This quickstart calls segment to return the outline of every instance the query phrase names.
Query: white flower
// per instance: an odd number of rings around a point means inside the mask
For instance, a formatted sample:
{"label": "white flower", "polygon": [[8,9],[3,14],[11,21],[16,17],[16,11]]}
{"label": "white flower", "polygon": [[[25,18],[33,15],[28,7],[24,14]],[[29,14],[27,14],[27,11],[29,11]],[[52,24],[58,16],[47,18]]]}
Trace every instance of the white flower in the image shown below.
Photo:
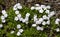
{"label": "white flower", "polygon": [[55,12],[53,11],[49,13],[48,17],[53,17],[51,16],[55,15]]}
{"label": "white flower", "polygon": [[27,24],[28,24],[28,22],[24,22]]}
{"label": "white flower", "polygon": [[25,19],[22,20],[23,24],[24,22],[28,22],[29,18],[28,18],[30,14],[28,13],[27,12]]}
{"label": "white flower", "polygon": [[0,24],[0,28],[4,27],[2,26],[4,25]]}
{"label": "white flower", "polygon": [[60,20],[58,17],[57,19],[55,20],[59,22]]}
{"label": "white flower", "polygon": [[36,8],[33,6],[32,5],[31,10],[34,10]]}
{"label": "white flower", "polygon": [[13,32],[15,31],[11,31],[11,34],[15,33]]}
{"label": "white flower", "polygon": [[49,20],[50,18],[48,16],[44,15],[43,16],[42,18],[45,20]]}
{"label": "white flower", "polygon": [[55,11],[51,11],[53,12],[50,12],[51,15],[55,15]]}
{"label": "white flower", "polygon": [[44,10],[47,10],[47,7],[44,7]]}
{"label": "white flower", "polygon": [[13,7],[13,10],[17,10],[17,7]]}
{"label": "white flower", "polygon": [[16,5],[12,6],[16,8],[17,6],[17,4],[14,4]]}
{"label": "white flower", "polygon": [[55,24],[59,24],[60,20],[58,17],[55,22]]}
{"label": "white flower", "polygon": [[58,27],[56,30],[58,33],[60,30]]}
{"label": "white flower", "polygon": [[8,15],[6,14],[4,14],[5,19]]}
{"label": "white flower", "polygon": [[44,10],[48,10],[47,9],[45,5],[41,5],[41,9],[42,7]]}
{"label": "white flower", "polygon": [[19,23],[17,26],[17,29],[20,29],[21,27],[21,25]]}
{"label": "white flower", "polygon": [[39,21],[42,22],[43,22],[44,19],[43,18],[39,18]]}
{"label": "white flower", "polygon": [[19,6],[16,8],[21,9],[22,9],[22,6]]}
{"label": "white flower", "polygon": [[26,22],[24,18],[22,21],[24,24]]}
{"label": "white flower", "polygon": [[32,27],[36,27],[36,24],[32,24]]}
{"label": "white flower", "polygon": [[35,22],[39,19],[36,18],[34,18],[34,22]]}
{"label": "white flower", "polygon": [[5,10],[2,10],[2,13],[3,15],[7,13],[6,12]]}
{"label": "white flower", "polygon": [[18,9],[22,9],[22,5],[21,7],[20,3],[18,3],[16,4]]}
{"label": "white flower", "polygon": [[39,7],[35,7],[36,10],[40,10],[40,8]]}
{"label": "white flower", "polygon": [[40,10],[43,9],[39,6],[40,7],[35,7],[36,10]]}
{"label": "white flower", "polygon": [[36,21],[36,24],[41,24],[41,22],[40,21]]}
{"label": "white flower", "polygon": [[59,22],[57,21],[55,21],[55,24],[59,24]]}
{"label": "white flower", "polygon": [[26,23],[29,19],[30,18],[25,17],[25,18]]}
{"label": "white flower", "polygon": [[4,19],[6,18],[3,16],[1,16],[2,21]]}
{"label": "white flower", "polygon": [[17,32],[17,36],[20,36],[22,34],[19,32]]}
{"label": "white flower", "polygon": [[15,4],[13,7],[13,10],[17,10],[17,6]]}
{"label": "white flower", "polygon": [[16,9],[15,14],[17,14],[18,16],[19,12],[18,9],[17,11]]}
{"label": "white flower", "polygon": [[40,8],[39,13],[43,13],[44,11],[45,10],[41,9]]}
{"label": "white flower", "polygon": [[19,3],[17,3],[16,6],[21,6],[21,4]]}
{"label": "white flower", "polygon": [[47,16],[47,20],[49,20],[51,18]]}
{"label": "white flower", "polygon": [[30,15],[30,13],[28,13],[27,12],[26,17],[29,17]]}
{"label": "white flower", "polygon": [[43,31],[43,27],[41,27],[37,26],[37,30],[39,30]]}
{"label": "white flower", "polygon": [[37,15],[34,15],[34,21],[35,23],[38,19],[37,20]]}
{"label": "white flower", "polygon": [[7,21],[4,19],[3,18],[2,23],[5,23]]}
{"label": "white flower", "polygon": [[45,6],[49,9],[52,8],[48,5],[49,6]]}
{"label": "white flower", "polygon": [[22,5],[21,7],[20,3],[18,3],[14,5],[13,10],[22,9]]}
{"label": "white flower", "polygon": [[34,18],[34,22],[35,22],[39,19],[36,18]]}
{"label": "white flower", "polygon": [[23,19],[24,18],[20,18],[19,21],[22,21]]}
{"label": "white flower", "polygon": [[15,17],[14,20],[17,21],[18,21],[18,17]]}
{"label": "white flower", "polygon": [[41,5],[41,8],[45,8],[45,5]]}
{"label": "white flower", "polygon": [[48,10],[46,10],[45,13],[49,14],[51,12]]}
{"label": "white flower", "polygon": [[41,6],[39,4],[35,4],[35,6]]}
{"label": "white flower", "polygon": [[46,25],[46,22],[44,21],[43,20],[42,25]]}
{"label": "white flower", "polygon": [[49,25],[50,24],[50,20],[49,20],[45,23]]}
{"label": "white flower", "polygon": [[19,29],[19,32],[22,33],[23,31],[23,29]]}
{"label": "white flower", "polygon": [[19,14],[16,16],[20,19],[21,18],[21,14]]}
{"label": "white flower", "polygon": [[5,10],[2,10],[2,13],[6,19],[7,15],[8,16]]}
{"label": "white flower", "polygon": [[47,16],[45,15],[43,15],[43,19],[47,19]]}
{"label": "white flower", "polygon": [[37,15],[34,15],[34,18],[37,18]]}

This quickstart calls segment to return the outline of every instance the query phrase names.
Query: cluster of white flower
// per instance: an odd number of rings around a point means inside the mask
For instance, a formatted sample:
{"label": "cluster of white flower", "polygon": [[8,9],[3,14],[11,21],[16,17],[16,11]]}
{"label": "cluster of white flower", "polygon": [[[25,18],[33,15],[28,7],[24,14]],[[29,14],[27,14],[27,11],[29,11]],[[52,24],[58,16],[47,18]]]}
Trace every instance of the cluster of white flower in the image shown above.
{"label": "cluster of white flower", "polygon": [[[46,24],[49,25],[50,23],[50,18],[55,15],[55,12],[53,11],[50,12],[49,8],[50,10],[50,6],[41,5],[37,4],[34,5],[36,6],[32,6],[31,9],[31,10],[35,10],[34,9],[39,11],[39,13],[43,13],[45,10],[45,14],[46,13],[49,15],[44,15],[40,18],[37,18],[37,15],[34,15],[34,20],[35,24],[32,24],[32,27],[36,27],[38,23],[39,24],[46,25]],[[39,26],[37,28],[41,28]],[[45,21],[46,20],[48,21]],[[37,29],[37,30],[38,30],[39,29]]]}
{"label": "cluster of white flower", "polygon": [[[44,22],[43,21],[44,20],[48,20],[46,23],[49,24],[50,22],[49,18],[50,19],[54,14],[55,16],[55,12],[54,11],[50,12],[50,10],[49,12],[50,6],[41,5],[41,7],[39,4],[35,4],[35,6],[31,7],[31,10],[35,10],[33,9],[40,11],[42,13],[45,11],[46,14],[47,12],[48,16],[44,15],[43,16],[42,18],[37,19],[37,15],[34,15],[34,22],[36,22],[36,24],[41,24],[41,23],[42,22],[43,22],[42,25],[43,24],[46,22]],[[49,23],[47,23],[47,22],[48,22]]]}
{"label": "cluster of white flower", "polygon": [[6,11],[4,10],[2,10],[2,14],[3,14],[1,17],[2,23],[5,23],[6,22],[5,17],[6,19],[8,15]]}
{"label": "cluster of white flower", "polygon": [[43,27],[37,26],[36,29],[39,30],[43,31],[45,29]]}
{"label": "cluster of white flower", "polygon": [[14,5],[13,10],[16,10],[15,13],[17,15],[14,19],[15,21],[19,21],[18,20],[23,22],[24,23],[28,24],[28,20],[30,15],[31,14],[27,13],[25,19],[23,19],[21,15],[17,9],[22,9],[22,7],[20,3],[16,3],[18,4]]}
{"label": "cluster of white flower", "polygon": [[59,26],[60,19],[58,17],[55,22],[55,24],[58,24]]}
{"label": "cluster of white flower", "polygon": [[45,9],[47,14],[48,12],[49,14],[49,10],[46,9],[50,9],[50,6],[41,5],[37,4],[36,3],[34,7],[33,5],[31,8],[31,10],[35,10],[34,9],[39,11],[39,13],[43,13],[44,11]]}
{"label": "cluster of white flower", "polygon": [[18,21],[18,20],[23,22],[24,23],[28,24],[28,22],[30,14],[28,13],[27,12],[25,19],[22,18],[21,14],[19,14],[13,19],[17,21]]}
{"label": "cluster of white flower", "polygon": [[20,3],[18,3],[14,5],[13,10],[23,9],[22,8],[22,7]]}
{"label": "cluster of white flower", "polygon": [[55,11],[53,11],[49,13],[48,16],[50,19],[54,14],[55,16]]}
{"label": "cluster of white flower", "polygon": [[2,26],[4,25],[0,24],[0,28],[4,27]]}
{"label": "cluster of white flower", "polygon": [[19,29],[18,33],[17,31],[17,36],[20,36],[23,31],[23,29],[21,29],[21,25],[19,23],[17,26],[17,29]]}
{"label": "cluster of white flower", "polygon": [[[32,27],[36,27],[37,30],[39,30],[43,31],[45,29],[42,27],[38,26],[38,24],[46,25],[50,25],[50,18],[55,15],[55,12],[53,11],[50,12],[49,8],[50,10],[50,6],[49,5],[47,6],[43,5],[35,4],[35,6],[33,6],[32,5],[31,10],[35,10],[34,9],[39,11],[39,13],[43,13],[45,10],[45,14],[46,13],[49,15],[44,15],[40,18],[37,18],[37,14],[35,14],[33,18],[34,20],[34,24],[32,24]],[[30,13],[27,13],[24,19],[23,17],[22,17],[18,10],[18,9],[22,9],[22,7],[20,3],[16,3],[18,4],[14,5],[13,10],[15,10],[15,14],[17,15],[14,19],[15,21],[19,21],[18,20],[23,22],[24,23],[28,24]],[[5,18],[6,19],[8,15],[5,10],[2,10],[2,14],[3,14],[1,17],[2,23],[5,23],[6,22]],[[22,28],[21,30],[21,25],[19,23],[17,26],[18,31],[16,35],[19,36],[21,35],[24,30]],[[58,17],[55,22],[55,24],[58,24],[59,26],[60,19]],[[60,31],[60,29],[58,28],[54,29],[58,32]],[[14,31],[12,29],[11,34],[12,34],[16,31]],[[2,26],[4,25],[0,24],[0,28],[4,27]],[[48,21],[45,21],[46,20]]]}
{"label": "cluster of white flower", "polygon": [[[34,21],[36,24],[40,24],[44,25],[48,24],[49,26],[50,22],[49,17],[48,17],[45,15],[44,14],[42,18],[37,18],[37,15],[34,15]],[[43,21],[46,20],[48,21]]]}
{"label": "cluster of white flower", "polygon": [[[18,36],[22,35],[20,34],[25,30],[21,29],[21,25],[19,23],[17,26],[18,31],[16,35]],[[12,34],[16,31],[12,30],[11,33]]]}

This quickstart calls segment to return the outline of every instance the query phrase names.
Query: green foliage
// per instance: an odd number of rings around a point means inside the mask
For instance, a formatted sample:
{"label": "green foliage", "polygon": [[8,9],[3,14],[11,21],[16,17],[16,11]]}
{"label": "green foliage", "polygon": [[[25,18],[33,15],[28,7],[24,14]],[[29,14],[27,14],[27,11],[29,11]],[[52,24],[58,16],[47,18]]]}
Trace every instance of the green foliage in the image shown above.
{"label": "green foliage", "polygon": [[[5,24],[3,24],[4,26],[3,29],[0,29],[0,37],[3,37],[3,34],[6,34],[4,36],[7,36],[7,37],[18,37],[16,34],[18,30],[16,27],[17,24],[20,24],[22,26],[22,29],[24,29],[24,31],[21,36],[20,36],[19,37],[48,37],[48,30],[45,31],[37,31],[36,28],[31,27],[31,25],[33,24],[33,20],[32,19],[34,15],[34,14],[37,14],[38,15],[38,18],[42,17],[42,15],[45,15],[46,14],[47,15],[45,12],[44,14],[41,14],[37,11],[36,10],[30,10],[30,8],[27,8],[27,7],[23,7],[23,9],[19,10],[23,18],[25,18],[26,13],[30,13],[31,14],[29,18],[29,24],[22,23],[18,21],[17,22],[14,19],[15,16],[16,16],[15,11],[13,11],[13,9],[11,8],[7,10],[7,13],[8,13],[8,17],[6,18],[6,21],[7,21]],[[54,30],[57,26],[54,22],[55,21],[55,16],[54,16],[51,18],[51,25],[48,26],[46,25],[46,26],[43,26],[44,28],[48,28],[49,26],[52,29],[52,32],[49,33],[52,36],[52,34],[55,34],[53,33]],[[10,34],[10,31],[15,28],[15,33],[14,34]],[[59,37],[59,34],[58,33],[56,37]],[[1,21],[0,22],[1,23]],[[0,19],[1,20],[1,19]],[[50,30],[49,30],[50,31]]]}

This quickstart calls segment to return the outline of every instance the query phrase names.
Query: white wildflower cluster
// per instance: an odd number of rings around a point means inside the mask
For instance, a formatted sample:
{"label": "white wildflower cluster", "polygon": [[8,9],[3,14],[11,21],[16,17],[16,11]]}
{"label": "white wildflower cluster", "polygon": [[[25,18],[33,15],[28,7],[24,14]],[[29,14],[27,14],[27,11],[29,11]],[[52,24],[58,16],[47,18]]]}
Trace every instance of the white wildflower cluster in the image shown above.
{"label": "white wildflower cluster", "polygon": [[0,28],[4,27],[2,26],[4,25],[0,24]]}
{"label": "white wildflower cluster", "polygon": [[[17,27],[18,31],[16,35],[19,36],[21,35],[24,30],[22,28],[21,30],[21,25],[19,24],[17,24]],[[12,30],[11,33],[12,34],[16,31]]]}
{"label": "white wildflower cluster", "polygon": [[24,23],[28,24],[28,22],[30,14],[28,13],[27,12],[25,19],[20,15],[22,14],[17,14],[17,16],[13,19],[17,21],[18,21],[18,20],[23,22]]}
{"label": "white wildflower cluster", "polygon": [[[35,10],[34,9],[39,11],[39,13],[44,13],[44,12],[48,14],[46,15],[41,16],[43,17],[37,18],[38,17],[36,13],[33,18],[34,22],[34,24],[32,24],[32,27],[36,27],[37,30],[39,30],[43,31],[44,29],[44,27],[41,27],[37,25],[40,24],[38,25],[42,24],[43,26],[48,25],[50,25],[50,18],[55,15],[55,12],[53,11],[48,10],[51,8],[48,4],[48,6],[44,5],[35,4],[35,6],[33,6],[32,5],[31,10]],[[22,7],[20,3],[18,3],[14,5],[13,10],[15,10],[15,14],[18,15],[13,19],[16,21],[22,21],[20,22],[28,24],[30,13],[26,13],[26,14],[25,18],[23,18],[19,11],[18,10],[18,9],[22,9]],[[6,11],[4,10],[2,10],[2,14],[3,14],[1,17],[2,23],[5,23],[6,22],[5,18],[6,19],[8,15]],[[17,27],[18,31],[16,35],[19,36],[21,35],[24,30],[22,28],[21,30],[21,25],[19,24],[15,27]],[[56,22],[54,23],[59,25],[60,19],[58,17],[55,21]],[[59,32],[60,30],[59,28],[54,29],[57,31],[55,32]],[[4,27],[2,26],[4,25],[0,24],[0,28]],[[16,31],[12,30],[11,33],[12,34]],[[48,21],[45,21],[46,20]]]}
{"label": "white wildflower cluster", "polygon": [[58,24],[59,26],[60,19],[58,17],[55,22],[55,24]]}
{"label": "white wildflower cluster", "polygon": [[54,14],[55,16],[55,12],[53,11],[49,13],[48,16],[50,19]]}
{"label": "white wildflower cluster", "polygon": [[39,30],[43,31],[45,29],[43,27],[37,26],[36,29]]}
{"label": "white wildflower cluster", "polygon": [[[44,15],[40,18],[37,18],[37,15],[34,15],[34,19],[33,17],[35,24],[32,24],[32,27],[37,27],[37,30],[40,29],[38,30],[42,29],[38,26],[36,25],[38,24],[47,25],[45,24],[49,25],[50,23],[50,18],[55,15],[55,12],[53,11],[50,12],[49,8],[50,10],[50,6],[49,5],[47,6],[43,5],[35,4],[35,6],[33,6],[32,5],[31,10],[35,10],[34,9],[39,11],[39,13],[43,13],[45,10],[45,14],[46,13],[49,15]],[[46,20],[48,21],[45,21]]]}
{"label": "white wildflower cluster", "polygon": [[14,5],[13,10],[23,9],[22,8],[22,7],[20,3],[18,3]]}
{"label": "white wildflower cluster", "polygon": [[17,29],[19,29],[17,33],[17,36],[20,36],[23,31],[23,29],[21,29],[21,25],[19,23],[17,26]]}
{"label": "white wildflower cluster", "polygon": [[2,14],[3,14],[1,17],[2,23],[5,23],[6,22],[5,17],[6,19],[8,15],[6,11],[4,10],[2,10]]}
{"label": "white wildflower cluster", "polygon": [[20,3],[16,3],[18,4],[14,5],[13,10],[16,10],[15,13],[17,15],[14,19],[15,21],[19,21],[18,20],[23,22],[24,23],[28,24],[28,20],[30,15],[31,14],[27,13],[25,19],[23,18],[22,17],[18,10],[16,9],[22,9],[22,7]]}
{"label": "white wildflower cluster", "polygon": [[[47,16],[45,15],[44,14],[42,18],[37,18],[37,15],[34,15],[34,20],[35,24],[40,24],[44,25],[48,24],[49,25],[50,24],[50,20],[48,19],[51,19]],[[46,20],[48,21],[43,21]]]}
{"label": "white wildflower cluster", "polygon": [[35,10],[34,9],[39,11],[39,13],[43,13],[44,11],[45,9],[47,14],[48,12],[49,14],[49,10],[46,9],[50,9],[50,6],[41,5],[37,4],[36,3],[34,7],[33,5],[31,8],[31,10]]}

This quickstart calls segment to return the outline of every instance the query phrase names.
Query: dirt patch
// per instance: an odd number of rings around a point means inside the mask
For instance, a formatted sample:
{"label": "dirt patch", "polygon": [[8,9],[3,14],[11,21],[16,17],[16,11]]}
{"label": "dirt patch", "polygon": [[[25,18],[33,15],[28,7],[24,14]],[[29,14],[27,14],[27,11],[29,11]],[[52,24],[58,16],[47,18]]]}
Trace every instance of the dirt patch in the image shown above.
{"label": "dirt patch", "polygon": [[57,12],[57,16],[58,15],[58,11],[60,14],[59,10],[60,12],[60,0],[0,0],[0,10],[4,9],[8,9],[15,4],[19,2],[23,5],[24,5],[28,7],[32,7],[31,6],[37,3],[42,4],[49,5],[53,8],[50,9],[53,10]]}

